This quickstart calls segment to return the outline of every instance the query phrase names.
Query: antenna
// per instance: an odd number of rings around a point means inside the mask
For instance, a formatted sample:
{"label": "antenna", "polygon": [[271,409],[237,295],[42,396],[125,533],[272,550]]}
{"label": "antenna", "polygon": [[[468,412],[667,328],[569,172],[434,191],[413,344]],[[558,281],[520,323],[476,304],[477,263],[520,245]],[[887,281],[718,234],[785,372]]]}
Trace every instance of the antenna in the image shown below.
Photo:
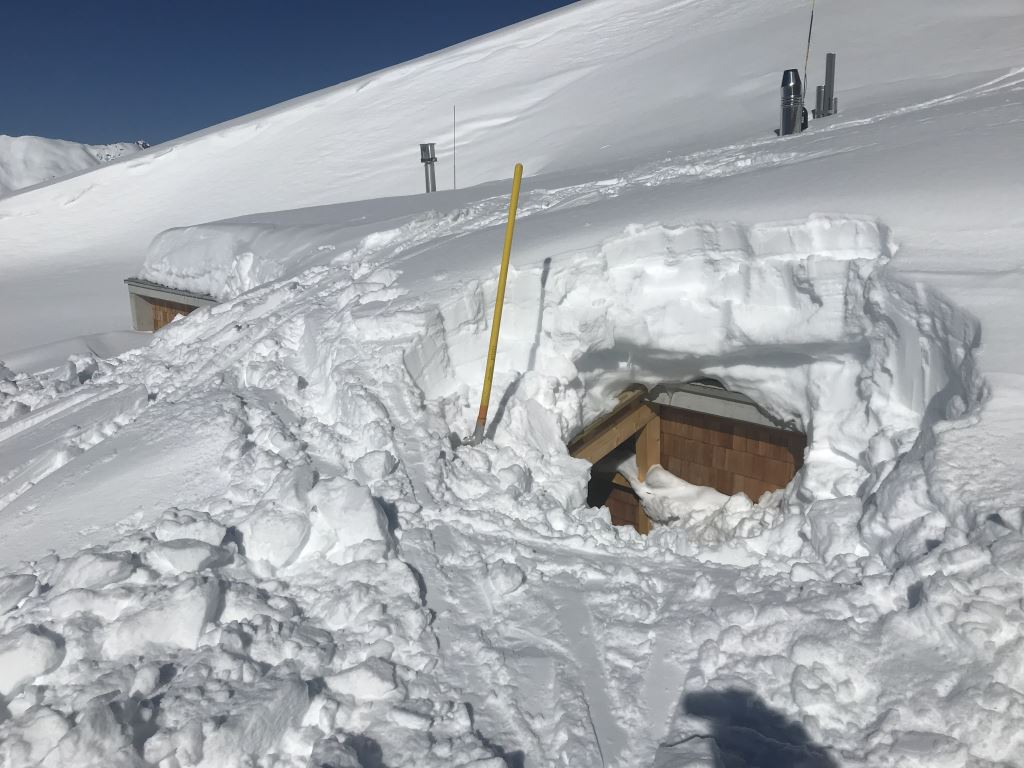
{"label": "antenna", "polygon": [[452,160],[453,178],[453,189],[457,189],[456,178],[456,163],[455,159],[456,147],[456,108],[453,104],[453,156]]}
{"label": "antenna", "polygon": [[[811,7],[810,22],[809,26],[807,46],[805,58],[804,76],[803,80],[805,89],[807,81],[807,72],[809,60],[809,56],[811,45],[811,39],[813,27],[815,0],[812,0]],[[804,93],[800,93],[801,97],[803,97]]]}

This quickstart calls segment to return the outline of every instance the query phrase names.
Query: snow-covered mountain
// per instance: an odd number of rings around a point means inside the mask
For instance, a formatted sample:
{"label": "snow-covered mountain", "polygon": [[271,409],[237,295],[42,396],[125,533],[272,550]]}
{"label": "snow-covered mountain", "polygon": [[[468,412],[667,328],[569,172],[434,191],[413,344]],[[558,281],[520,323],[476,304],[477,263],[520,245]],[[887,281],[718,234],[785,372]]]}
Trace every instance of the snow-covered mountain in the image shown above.
{"label": "snow-covered mountain", "polygon": [[[127,328],[130,322],[121,279],[137,271],[153,238],[167,228],[260,212],[418,193],[423,185],[418,142],[437,141],[439,184],[446,189],[452,177],[452,107],[457,111],[455,179],[461,188],[509,176],[513,162],[523,161],[530,175],[609,165],[628,157],[637,165],[772,135],[778,119],[778,86],[783,68],[802,65],[807,35],[807,0],[746,0],[742,3],[587,0],[488,36],[212,128],[63,182],[0,201],[0,260],[8,277],[0,283],[0,301],[25,321],[0,327],[0,354],[67,337]],[[970,8],[954,0],[900,2],[826,0],[817,20],[809,80],[822,82],[824,52],[840,49],[839,80],[843,116],[863,119],[957,90],[958,83],[978,82],[1018,64],[1016,0],[991,0]],[[85,287],[97,299],[85,309],[75,298]],[[41,309],[49,300],[68,308],[58,315]]]}
{"label": "snow-covered mountain", "polygon": [[[775,137],[781,70],[802,64],[809,8],[805,1],[594,0],[0,202],[0,351],[126,325],[120,278],[133,273],[223,300],[169,325],[145,347],[108,359],[86,351],[47,371],[0,370],[0,759],[11,765],[554,766],[1014,766],[1024,752],[1024,579],[1024,367],[1019,350],[1024,144],[1020,142],[1022,2],[817,0],[810,86],[821,82],[824,51],[838,52],[840,113],[791,138]],[[656,502],[658,523],[647,537],[610,525],[608,511],[586,506],[589,464],[568,456],[564,444],[630,383],[682,382],[712,376],[807,433],[805,465],[782,493],[698,504],[637,483]],[[513,161],[526,164],[487,441],[462,446],[476,413]],[[451,167],[451,105],[458,109],[458,188],[423,196],[416,143],[438,140],[440,180]]]}
{"label": "snow-covered mountain", "polygon": [[13,136],[0,135],[0,197],[40,184],[94,168],[100,165],[139,151],[144,148],[139,142],[102,145],[90,145],[61,140],[29,136]]}

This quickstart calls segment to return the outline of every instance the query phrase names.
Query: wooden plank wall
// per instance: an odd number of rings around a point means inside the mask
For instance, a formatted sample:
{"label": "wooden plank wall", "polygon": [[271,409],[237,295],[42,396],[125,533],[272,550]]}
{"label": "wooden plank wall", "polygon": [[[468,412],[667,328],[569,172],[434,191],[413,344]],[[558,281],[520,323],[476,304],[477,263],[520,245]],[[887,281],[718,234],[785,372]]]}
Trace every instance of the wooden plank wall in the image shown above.
{"label": "wooden plank wall", "polygon": [[678,408],[661,407],[661,463],[667,470],[691,483],[708,486],[730,495],[743,491],[755,502],[764,492],[784,487],[802,466],[806,440],[802,433],[776,429]]}
{"label": "wooden plank wall", "polygon": [[[697,485],[709,486],[730,495],[744,491],[755,502],[766,492],[785,487],[803,465],[806,437],[801,433],[768,427],[685,409],[650,403],[644,400],[645,390],[631,389],[623,393],[618,408],[592,425],[569,446],[571,454],[595,464],[617,448],[635,438],[638,473],[642,482],[649,467],[658,463],[678,477]],[[588,502],[593,506],[607,505],[615,525],[632,525],[645,534],[651,527],[637,496],[622,477],[598,474],[593,475]]]}
{"label": "wooden plank wall", "polygon": [[178,303],[147,297],[146,301],[150,304],[153,320],[153,331],[158,330],[172,321],[178,315],[187,315],[196,309],[196,307]]}
{"label": "wooden plank wall", "polygon": [[641,517],[646,518],[637,495],[630,489],[623,488],[617,485],[612,485],[607,499],[602,502],[609,510],[612,524],[619,526],[632,526],[643,532],[640,521]]}

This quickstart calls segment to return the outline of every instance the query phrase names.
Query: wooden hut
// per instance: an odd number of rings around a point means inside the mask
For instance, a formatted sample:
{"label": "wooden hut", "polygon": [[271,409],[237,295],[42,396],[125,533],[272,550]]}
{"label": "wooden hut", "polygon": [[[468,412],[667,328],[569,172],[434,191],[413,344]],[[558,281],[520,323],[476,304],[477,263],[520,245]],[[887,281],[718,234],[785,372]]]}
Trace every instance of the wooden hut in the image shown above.
{"label": "wooden hut", "polygon": [[217,300],[210,296],[172,288],[148,281],[135,278],[129,278],[124,280],[129,292],[133,327],[139,331],[156,331],[173,320],[177,315],[187,315],[198,308],[218,304]]}
{"label": "wooden hut", "polygon": [[644,533],[651,528],[639,499],[626,478],[614,469],[635,452],[639,478],[643,480],[648,469],[656,463],[689,483],[711,487],[727,495],[743,492],[756,501],[764,492],[784,487],[802,466],[807,437],[802,433],[773,421],[747,396],[726,390],[720,383],[708,379],[669,388],[657,388],[651,393],[643,387],[633,387],[622,393],[618,407],[592,424],[569,445],[570,454],[594,463],[588,501],[594,506],[607,505],[615,525],[632,525]]}

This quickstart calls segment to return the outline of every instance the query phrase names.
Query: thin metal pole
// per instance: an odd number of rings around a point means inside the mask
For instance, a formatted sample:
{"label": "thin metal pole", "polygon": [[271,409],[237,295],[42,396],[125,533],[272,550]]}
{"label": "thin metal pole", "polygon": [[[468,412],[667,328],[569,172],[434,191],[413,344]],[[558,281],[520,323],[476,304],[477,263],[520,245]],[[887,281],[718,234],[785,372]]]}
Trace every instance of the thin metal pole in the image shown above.
{"label": "thin metal pole", "polygon": [[510,256],[523,169],[522,163],[517,163],[514,172],[513,185],[509,208],[502,259],[495,303],[487,361],[479,411],[474,434],[467,442],[472,445],[480,444],[484,436],[496,356]]}
{"label": "thin metal pole", "polygon": [[803,80],[804,84],[802,88],[806,89],[808,81],[807,78],[807,74],[811,44],[811,40],[813,27],[815,4],[816,0],[812,0],[811,7],[810,21],[805,59],[804,76]]}
{"label": "thin metal pole", "polygon": [[456,176],[456,162],[455,158],[456,148],[456,108],[453,104],[453,156],[452,160],[453,180],[453,189],[457,189]]}

